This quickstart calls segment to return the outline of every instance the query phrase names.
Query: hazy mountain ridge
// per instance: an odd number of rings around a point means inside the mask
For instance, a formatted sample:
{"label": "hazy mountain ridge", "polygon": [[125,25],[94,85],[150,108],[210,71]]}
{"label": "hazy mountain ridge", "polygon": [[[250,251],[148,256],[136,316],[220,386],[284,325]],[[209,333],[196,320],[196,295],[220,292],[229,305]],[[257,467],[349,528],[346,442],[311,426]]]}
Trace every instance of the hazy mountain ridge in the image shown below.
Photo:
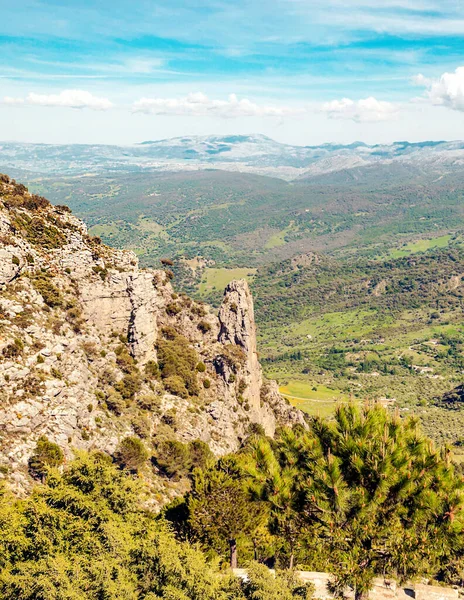
{"label": "hazy mountain ridge", "polygon": [[402,141],[391,144],[368,145],[360,141],[345,145],[328,143],[315,146],[298,146],[280,143],[264,135],[236,135],[232,136],[189,136],[145,142],[128,146],[108,145],[88,145],[74,144],[62,145],[7,142],[0,144],[0,164],[3,169],[23,169],[42,174],[54,174],[69,175],[86,173],[174,170],[185,170],[215,168],[272,175],[290,180],[303,176],[312,176],[372,164],[412,162],[416,165],[430,165],[437,169],[461,167],[464,163],[464,141],[429,141],[414,143]]}

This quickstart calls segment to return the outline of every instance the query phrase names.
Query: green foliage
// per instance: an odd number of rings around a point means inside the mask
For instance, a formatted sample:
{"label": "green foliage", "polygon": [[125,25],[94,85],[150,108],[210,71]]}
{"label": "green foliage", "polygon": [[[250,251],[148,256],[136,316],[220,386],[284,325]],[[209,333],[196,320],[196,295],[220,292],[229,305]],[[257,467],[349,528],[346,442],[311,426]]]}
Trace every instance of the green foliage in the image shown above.
{"label": "green foliage", "polygon": [[145,377],[149,379],[153,379],[157,380],[160,376],[160,372],[158,364],[154,361],[150,360],[145,364],[144,371]]}
{"label": "green foliage", "polygon": [[172,478],[179,478],[187,475],[192,472],[195,468],[205,469],[209,464],[214,462],[214,456],[209,447],[206,443],[200,440],[194,440],[186,444],[179,441],[166,439],[159,442],[156,446],[156,450],[154,458],[157,466],[163,473]]}
{"label": "green foliage", "polygon": [[54,249],[62,247],[66,242],[66,238],[62,230],[62,228],[53,223],[49,215],[47,219],[37,216],[32,217],[25,213],[17,213],[13,221],[15,227],[24,237],[30,244],[46,249]]}
{"label": "green foliage", "polygon": [[2,349],[2,355],[6,358],[14,358],[22,355],[24,348],[24,342],[19,338],[15,338],[13,342],[9,344]]}
{"label": "green foliage", "polygon": [[171,339],[162,339],[158,341],[158,363],[163,381],[166,388],[173,393],[182,397],[199,395],[199,390],[196,373],[196,366],[198,363],[198,357],[196,352],[189,344],[187,339],[170,331],[165,332],[163,329],[163,335],[168,335]]}
{"label": "green foliage", "polygon": [[189,392],[187,389],[185,381],[179,375],[173,375],[168,377],[163,380],[164,386],[167,391],[182,398],[186,398],[189,396]]}
{"label": "green foliage", "polygon": [[402,420],[379,407],[361,409],[353,405],[339,407],[331,424],[314,418],[307,433],[297,435],[285,429],[275,446],[262,439],[255,440],[250,463],[245,461],[245,467],[252,479],[250,490],[253,496],[269,506],[271,528],[290,543],[290,552],[297,550],[313,560],[321,557],[321,547],[325,548],[324,559],[329,571],[335,574],[340,589],[349,584],[355,589],[357,598],[366,593],[375,573],[386,573],[404,579],[420,575],[437,573],[441,565],[448,564],[452,555],[461,556],[463,525],[463,482],[455,474],[448,455],[436,450],[431,442],[419,434],[415,420]]}
{"label": "green foliage", "polygon": [[[228,556],[230,540],[238,538],[243,541],[247,536],[251,536],[265,519],[264,506],[259,503],[250,503],[244,475],[234,457],[228,457],[221,460],[215,465],[207,469],[198,469],[193,472],[192,488],[185,498],[185,510],[179,511],[178,505],[173,515],[173,526],[183,531],[187,530],[190,538],[200,542],[205,549],[213,549],[224,558]],[[176,521],[180,513],[183,521]],[[168,511],[166,517],[170,516]]]}
{"label": "green foliage", "polygon": [[298,581],[296,575],[292,572],[277,572],[275,578],[266,566],[252,561],[247,568],[247,578],[242,584],[242,589],[247,600],[293,600],[296,598],[302,598],[306,600],[310,600],[313,596],[313,589],[311,585],[304,585]]}
{"label": "green foliage", "polygon": [[119,416],[123,413],[126,406],[126,402],[122,396],[119,392],[114,391],[110,393],[106,399],[106,404],[109,410],[118,416]]}
{"label": "green foliage", "polygon": [[211,324],[204,320],[201,320],[198,324],[198,326],[197,326],[200,331],[205,334],[211,330]]}
{"label": "green foliage", "polygon": [[140,375],[137,370],[132,372],[125,374],[123,378],[118,382],[113,385],[117,391],[125,400],[129,400],[133,398],[141,389],[142,383]]}
{"label": "green foliage", "polygon": [[46,436],[41,436],[38,440],[35,448],[29,460],[29,471],[32,476],[36,478],[43,479],[47,474],[50,468],[55,468],[63,464],[64,459],[64,455],[61,449],[57,444],[50,442]]}
{"label": "green foliage", "polygon": [[149,454],[144,444],[138,437],[128,436],[121,441],[115,453],[115,458],[120,466],[130,471],[136,471],[142,467],[149,457]]}
{"label": "green foliage", "polygon": [[169,531],[140,505],[144,494],[139,481],[113,466],[109,457],[101,453],[81,454],[60,474],[56,471],[51,472],[45,485],[38,487],[25,499],[15,500],[0,486],[0,600],[145,600],[163,598],[181,600],[243,600],[239,587],[231,578],[219,573],[215,564],[210,564],[200,552],[187,544],[177,542]]}
{"label": "green foliage", "polygon": [[53,282],[53,278],[48,272],[41,272],[30,279],[35,289],[42,297],[46,305],[50,306],[51,308],[63,306],[63,299],[59,289]]}

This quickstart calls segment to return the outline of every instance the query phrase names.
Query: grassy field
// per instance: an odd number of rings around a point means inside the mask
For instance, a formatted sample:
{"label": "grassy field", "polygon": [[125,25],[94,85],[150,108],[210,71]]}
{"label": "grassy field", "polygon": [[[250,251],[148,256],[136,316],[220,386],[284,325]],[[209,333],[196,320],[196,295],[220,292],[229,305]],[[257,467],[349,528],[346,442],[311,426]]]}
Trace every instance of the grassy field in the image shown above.
{"label": "grassy field", "polygon": [[217,290],[222,290],[231,281],[235,279],[244,279],[251,280],[256,273],[256,269],[246,268],[236,268],[232,269],[222,268],[208,268],[204,271],[202,280],[199,286],[199,292],[203,294]]}
{"label": "grassy field", "polygon": [[327,386],[299,380],[292,380],[279,387],[281,394],[289,400],[292,405],[311,415],[324,417],[329,416],[334,412],[337,402],[344,402],[348,401],[348,397],[336,389],[331,389]]}
{"label": "grassy field", "polygon": [[392,258],[399,258],[408,256],[417,253],[424,252],[432,248],[443,248],[448,246],[453,236],[449,234],[433,238],[427,239],[423,239],[413,242],[408,243],[403,247],[392,250],[389,255]]}

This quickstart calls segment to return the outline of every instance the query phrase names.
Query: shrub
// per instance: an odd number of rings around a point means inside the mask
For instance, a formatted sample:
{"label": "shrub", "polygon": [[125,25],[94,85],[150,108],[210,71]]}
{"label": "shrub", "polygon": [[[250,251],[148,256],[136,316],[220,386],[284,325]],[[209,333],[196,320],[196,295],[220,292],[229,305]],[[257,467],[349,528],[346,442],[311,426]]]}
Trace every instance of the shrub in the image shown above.
{"label": "shrub", "polygon": [[211,381],[207,378],[203,380],[203,386],[205,389],[209,389],[211,386]]}
{"label": "shrub", "polygon": [[199,362],[196,367],[196,370],[201,373],[204,373],[206,371],[206,367],[204,363],[203,362]]}
{"label": "shrub", "polygon": [[26,239],[32,245],[47,249],[53,249],[61,247],[66,243],[66,238],[62,231],[57,227],[49,224],[43,219],[37,216],[31,217],[26,214],[17,214],[13,221],[15,227]]}
{"label": "shrub", "polygon": [[134,371],[135,365],[134,359],[130,355],[125,347],[122,351],[117,352],[121,347],[116,350],[117,356],[116,362],[120,369],[126,373],[130,373]]}
{"label": "shrub", "polygon": [[[188,340],[182,336],[176,335],[174,339],[160,340],[158,343],[158,362],[164,384],[168,388],[175,388],[185,395],[184,388],[186,389],[188,395],[199,395],[199,389],[195,370],[198,363],[198,357],[196,351],[190,347]],[[173,377],[179,378],[183,382],[181,386],[178,379],[172,380]],[[165,381],[169,378],[169,382]]]}
{"label": "shrub", "polygon": [[31,281],[35,289],[42,297],[46,305],[52,308],[62,306],[63,302],[62,296],[59,289],[53,284],[52,277],[50,274],[42,272],[33,277]]}
{"label": "shrub", "polygon": [[6,358],[14,358],[19,356],[23,353],[24,347],[24,342],[19,338],[15,338],[13,342],[4,347],[2,351],[2,355]]}
{"label": "shrub", "polygon": [[182,398],[188,398],[189,394],[184,381],[179,375],[173,375],[166,378],[163,382],[165,387],[167,391]]}
{"label": "shrub", "polygon": [[115,459],[120,466],[130,471],[137,471],[147,460],[149,456],[148,452],[143,443],[138,437],[130,436],[123,439],[120,443],[115,453]]}
{"label": "shrub", "polygon": [[190,460],[188,445],[176,440],[167,440],[160,443],[156,450],[155,461],[159,469],[169,477],[172,478],[178,478],[184,476],[189,472]]}
{"label": "shrub", "polygon": [[64,205],[55,205],[55,210],[60,213],[70,213],[72,212],[70,208],[68,206]]}
{"label": "shrub", "polygon": [[144,368],[144,373],[147,379],[159,379],[160,374],[160,370],[158,365],[155,361],[149,360],[146,364]]}
{"label": "shrub", "polygon": [[211,324],[206,321],[203,320],[199,322],[197,326],[200,331],[205,334],[211,330]]}
{"label": "shrub", "polygon": [[133,428],[136,434],[140,437],[145,439],[150,437],[151,432],[152,428],[152,424],[145,416],[140,415],[133,418],[131,422]]}
{"label": "shrub", "polygon": [[110,393],[106,400],[106,404],[109,410],[118,416],[120,416],[123,412],[126,407],[126,403],[122,396],[119,392],[114,391],[113,393]]}
{"label": "shrub", "polygon": [[12,260],[12,264],[17,265],[15,266],[19,266],[20,265],[20,261],[18,257],[15,255],[13,255]]}
{"label": "shrub", "polygon": [[178,335],[176,329],[173,327],[169,325],[162,328],[161,331],[162,336],[167,340],[175,340]]}
{"label": "shrub", "polygon": [[121,395],[124,399],[128,400],[133,398],[136,393],[140,391],[142,383],[140,377],[140,375],[136,372],[125,375],[122,380],[115,384],[115,388]]}
{"label": "shrub", "polygon": [[160,408],[161,404],[161,398],[153,394],[145,394],[147,395],[137,396],[137,403],[140,408],[151,411],[154,411]]}
{"label": "shrub", "polygon": [[52,377],[56,378],[57,379],[63,379],[63,374],[59,370],[54,367],[52,367],[51,372]]}
{"label": "shrub", "polygon": [[197,468],[205,469],[209,464],[215,460],[215,458],[207,443],[200,440],[194,440],[189,443],[190,461],[191,465],[190,469]]}
{"label": "shrub", "polygon": [[46,436],[42,436],[38,439],[36,447],[28,462],[29,471],[32,476],[39,479],[44,479],[47,473],[48,469],[60,466],[64,461],[64,456],[62,450],[57,444],[50,442]]}
{"label": "shrub", "polygon": [[166,311],[168,315],[173,316],[174,316],[180,313],[182,309],[180,305],[174,302],[170,302],[166,307]]}

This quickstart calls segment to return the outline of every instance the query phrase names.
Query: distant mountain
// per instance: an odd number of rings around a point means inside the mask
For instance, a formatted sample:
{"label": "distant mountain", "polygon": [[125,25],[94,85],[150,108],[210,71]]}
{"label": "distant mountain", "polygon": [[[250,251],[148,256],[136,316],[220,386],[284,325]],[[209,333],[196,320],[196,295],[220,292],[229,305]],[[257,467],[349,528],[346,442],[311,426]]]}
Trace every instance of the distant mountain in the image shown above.
{"label": "distant mountain", "polygon": [[193,170],[215,168],[276,176],[287,180],[312,177],[375,164],[407,164],[435,170],[439,174],[464,166],[464,141],[428,141],[417,143],[402,141],[387,145],[370,145],[360,142],[344,145],[328,143],[316,146],[296,146],[280,143],[266,136],[256,134],[252,135],[211,136],[187,136],[154,141],[150,140],[128,146],[94,145],[63,145],[31,144],[8,142],[0,144],[0,166],[3,170],[10,171],[19,169],[42,174],[71,175],[90,173]]}

